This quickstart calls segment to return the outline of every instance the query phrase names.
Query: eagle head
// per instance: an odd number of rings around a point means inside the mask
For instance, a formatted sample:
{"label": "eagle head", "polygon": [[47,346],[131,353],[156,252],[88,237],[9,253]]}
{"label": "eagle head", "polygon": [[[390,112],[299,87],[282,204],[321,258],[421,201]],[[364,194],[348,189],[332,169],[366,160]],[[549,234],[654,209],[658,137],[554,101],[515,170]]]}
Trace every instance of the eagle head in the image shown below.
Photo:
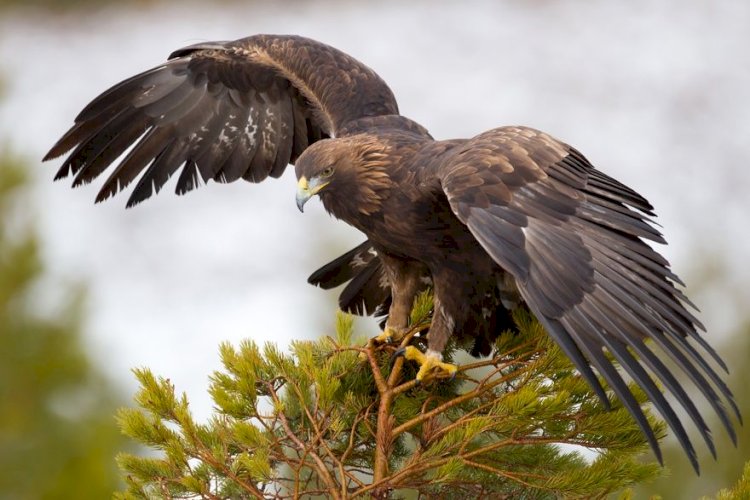
{"label": "eagle head", "polygon": [[300,212],[311,197],[319,195],[327,211],[340,219],[349,220],[357,214],[370,215],[379,209],[388,187],[392,184],[387,173],[387,155],[383,153],[385,146],[377,144],[368,137],[348,137],[342,138],[321,140],[308,147],[297,160],[295,170],[298,181],[296,200]]}
{"label": "eagle head", "polygon": [[344,159],[345,153],[333,139],[318,141],[306,149],[296,162],[295,171],[298,181],[298,187],[296,197],[297,206],[302,213],[304,206],[309,199],[329,187],[333,192],[340,183],[340,179],[345,176],[339,173],[345,163]]}

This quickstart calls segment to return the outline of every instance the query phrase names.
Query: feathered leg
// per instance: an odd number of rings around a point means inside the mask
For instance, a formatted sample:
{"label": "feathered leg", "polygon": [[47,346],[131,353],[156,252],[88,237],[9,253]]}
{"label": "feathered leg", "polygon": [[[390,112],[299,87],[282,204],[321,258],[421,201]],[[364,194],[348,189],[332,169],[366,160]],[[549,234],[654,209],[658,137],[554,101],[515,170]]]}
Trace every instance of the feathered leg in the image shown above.
{"label": "feathered leg", "polygon": [[443,363],[442,358],[442,352],[455,328],[455,320],[440,300],[442,289],[451,286],[449,280],[445,280],[435,277],[434,312],[428,336],[428,349],[424,354],[413,346],[408,346],[397,351],[394,355],[402,355],[407,359],[417,362],[421,366],[416,377],[416,381],[421,383],[428,375],[433,376],[453,378],[457,372],[458,368],[455,364]]}
{"label": "feathered leg", "polygon": [[378,343],[391,343],[400,340],[408,328],[410,315],[416,295],[424,286],[421,279],[425,274],[425,269],[423,265],[412,261],[406,261],[395,259],[384,254],[380,253],[391,287],[392,302],[384,331],[372,340]]}

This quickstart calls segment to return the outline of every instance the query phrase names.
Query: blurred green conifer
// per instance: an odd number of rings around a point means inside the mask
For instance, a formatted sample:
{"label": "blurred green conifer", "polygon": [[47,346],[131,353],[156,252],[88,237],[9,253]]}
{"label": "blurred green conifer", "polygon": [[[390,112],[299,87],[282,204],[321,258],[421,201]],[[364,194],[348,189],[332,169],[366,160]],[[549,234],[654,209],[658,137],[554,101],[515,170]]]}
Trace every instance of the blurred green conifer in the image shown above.
{"label": "blurred green conifer", "polygon": [[20,161],[0,152],[0,499],[74,498],[79,499],[108,498],[119,483],[114,454],[125,445],[112,417],[117,401],[113,388],[92,363],[81,342],[82,291],[69,285],[59,294],[68,298],[50,311],[40,312],[39,294],[42,286],[54,286],[43,280],[44,268],[39,255],[38,241],[25,197],[27,183],[26,168]]}

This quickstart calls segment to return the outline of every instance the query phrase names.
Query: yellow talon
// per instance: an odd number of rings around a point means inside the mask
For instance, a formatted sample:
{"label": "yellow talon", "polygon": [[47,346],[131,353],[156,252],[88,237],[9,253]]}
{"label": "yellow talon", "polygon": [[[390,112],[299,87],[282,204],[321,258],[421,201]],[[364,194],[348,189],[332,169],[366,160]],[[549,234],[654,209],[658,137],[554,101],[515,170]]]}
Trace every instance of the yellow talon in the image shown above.
{"label": "yellow talon", "polygon": [[[368,347],[371,348],[381,344],[391,344],[399,341],[403,338],[403,334],[392,328],[386,327],[382,333],[375,337],[371,338],[368,344]],[[362,363],[367,361],[367,357],[362,351],[359,355],[359,359]]]}
{"label": "yellow talon", "polygon": [[387,326],[382,333],[371,340],[375,343],[382,344],[386,343],[389,344],[399,341],[403,335],[399,335],[397,331]]}
{"label": "yellow talon", "polygon": [[[420,351],[415,346],[408,346],[403,349],[403,355],[406,359],[417,362],[420,366],[419,370],[416,377],[417,382],[422,382],[433,369],[437,368],[445,376],[449,378],[455,377],[458,369],[456,365],[448,363],[444,363],[440,354],[435,352],[429,351],[425,354]],[[440,373],[435,375],[440,378]]]}

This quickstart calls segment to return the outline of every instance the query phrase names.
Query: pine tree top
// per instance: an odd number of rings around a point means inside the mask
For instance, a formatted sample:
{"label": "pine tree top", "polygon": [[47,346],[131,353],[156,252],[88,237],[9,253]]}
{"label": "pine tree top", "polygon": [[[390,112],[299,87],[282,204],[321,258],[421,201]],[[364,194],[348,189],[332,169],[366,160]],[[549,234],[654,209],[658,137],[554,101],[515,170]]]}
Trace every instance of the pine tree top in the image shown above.
{"label": "pine tree top", "polygon": [[[200,424],[192,418],[186,395],[178,396],[169,380],[155,376],[147,369],[134,370],[142,386],[135,399],[139,408],[121,409],[118,418],[123,431],[131,437],[162,453],[155,459],[122,454],[118,458],[129,488],[118,498],[297,498],[315,496],[334,498],[398,498],[403,494],[452,498],[516,498],[601,497],[660,474],[658,463],[644,463],[637,457],[648,445],[627,411],[616,402],[607,411],[540,326],[528,313],[515,315],[518,332],[505,332],[497,342],[493,358],[463,364],[455,380],[435,380],[421,387],[414,383],[414,368],[400,357],[391,362],[392,346],[375,346],[353,336],[351,317],[339,314],[335,338],[294,342],[287,354],[270,342],[262,347],[248,340],[235,347],[225,343],[220,348],[224,369],[212,375],[210,392],[216,406],[210,422]],[[419,298],[412,316],[413,328],[404,343],[423,327],[431,309],[429,295]],[[593,459],[583,456],[581,449],[598,450]],[[660,436],[664,434],[663,424],[652,421]],[[642,405],[647,398],[633,385]],[[449,350],[448,357],[460,354]]]}

